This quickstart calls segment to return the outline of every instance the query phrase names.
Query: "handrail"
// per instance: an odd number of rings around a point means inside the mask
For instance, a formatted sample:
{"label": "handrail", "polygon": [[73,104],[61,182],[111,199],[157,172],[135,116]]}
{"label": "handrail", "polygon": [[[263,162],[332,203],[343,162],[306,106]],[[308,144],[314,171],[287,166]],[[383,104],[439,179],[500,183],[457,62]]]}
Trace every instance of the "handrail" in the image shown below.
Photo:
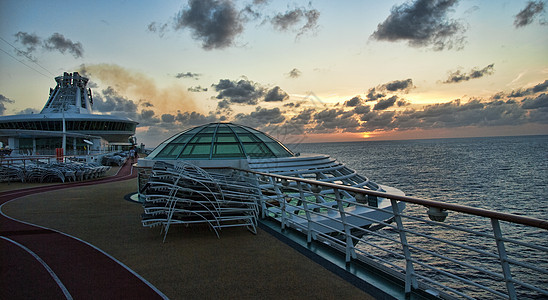
{"label": "handrail", "polygon": [[302,178],[275,174],[230,167],[218,167],[210,169],[230,169],[257,174],[258,175],[273,177],[283,180],[290,180],[298,182],[327,187],[327,188],[343,190],[354,193],[364,193],[369,195],[387,198],[425,206],[429,207],[433,207],[480,216],[530,226],[548,230],[548,221],[535,218],[499,212],[456,204],[442,202],[406,196],[397,195],[348,186]]}

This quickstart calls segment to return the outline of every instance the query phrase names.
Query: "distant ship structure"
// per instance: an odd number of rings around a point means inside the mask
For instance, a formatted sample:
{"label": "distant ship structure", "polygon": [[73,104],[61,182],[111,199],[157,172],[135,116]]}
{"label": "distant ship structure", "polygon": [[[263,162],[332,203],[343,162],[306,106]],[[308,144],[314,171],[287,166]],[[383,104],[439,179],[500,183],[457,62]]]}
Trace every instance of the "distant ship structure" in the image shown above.
{"label": "distant ship structure", "polygon": [[110,115],[93,114],[93,99],[91,89],[87,87],[89,79],[76,73],[66,73],[54,79],[57,83],[56,87],[50,90],[50,94],[46,103],[40,113],[4,116],[0,117],[0,140],[3,144],[2,154],[21,155],[56,155],[56,149],[62,149],[64,155],[84,155],[108,151],[115,151],[126,150],[133,146],[135,130],[138,123],[127,118]]}

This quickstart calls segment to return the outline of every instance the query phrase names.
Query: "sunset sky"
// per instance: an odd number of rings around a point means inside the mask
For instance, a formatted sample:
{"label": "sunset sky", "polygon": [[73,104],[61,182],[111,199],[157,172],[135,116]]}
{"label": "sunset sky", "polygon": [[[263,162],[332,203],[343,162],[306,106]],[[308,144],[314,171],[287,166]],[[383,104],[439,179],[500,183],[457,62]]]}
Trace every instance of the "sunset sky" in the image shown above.
{"label": "sunset sky", "polygon": [[40,112],[47,99],[49,88],[55,86],[54,77],[66,72],[79,72],[91,79],[95,113],[109,113],[128,117],[139,122],[136,138],[150,148],[172,135],[186,128],[211,122],[233,122],[264,130],[286,143],[303,142],[538,134],[548,134],[548,26],[545,1],[426,0],[406,1],[276,1],[272,0],[132,1],[49,1],[1,0],[0,8],[0,115]]}

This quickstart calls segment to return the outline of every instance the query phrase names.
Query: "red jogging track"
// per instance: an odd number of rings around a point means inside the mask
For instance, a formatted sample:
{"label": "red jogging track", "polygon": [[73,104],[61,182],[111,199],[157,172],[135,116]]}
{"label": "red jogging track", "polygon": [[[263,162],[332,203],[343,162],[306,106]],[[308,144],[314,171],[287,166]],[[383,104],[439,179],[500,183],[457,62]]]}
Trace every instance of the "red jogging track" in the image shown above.
{"label": "red jogging track", "polygon": [[[1,212],[0,217],[0,299],[145,299],[166,299],[167,297],[145,280],[127,267],[107,254],[87,243],[78,239],[53,230],[20,222],[5,216]],[[130,179],[136,177],[128,161],[115,176],[90,181],[30,188],[4,192],[0,193],[0,205],[17,198],[33,194],[60,189],[99,184]]]}

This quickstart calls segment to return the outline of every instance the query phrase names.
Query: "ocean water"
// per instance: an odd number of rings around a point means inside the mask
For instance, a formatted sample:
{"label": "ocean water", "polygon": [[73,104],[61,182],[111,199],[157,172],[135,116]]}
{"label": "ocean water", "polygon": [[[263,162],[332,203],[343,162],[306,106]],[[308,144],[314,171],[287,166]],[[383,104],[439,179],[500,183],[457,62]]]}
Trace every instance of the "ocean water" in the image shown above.
{"label": "ocean water", "polygon": [[[359,142],[300,144],[288,145],[294,152],[327,154],[375,182],[399,188],[409,196],[487,209],[502,212],[528,216],[548,220],[548,135],[537,136],[470,138],[440,139],[397,141],[367,141]],[[466,244],[477,246],[488,252],[496,253],[495,245],[481,238],[464,234],[459,234],[436,227],[427,229],[421,224],[407,221],[405,225],[412,229],[419,229],[428,234]],[[526,242],[534,239],[544,247],[548,247],[548,232],[544,230],[533,230],[519,226],[510,226],[501,223],[504,235]],[[420,243],[427,249],[434,251],[442,251],[454,258],[459,259],[474,257],[472,264],[483,265],[489,269],[489,260],[475,253],[452,248],[446,249],[419,237],[408,237],[411,241]],[[490,221],[454,213],[450,213],[446,223],[491,233]],[[543,269],[548,269],[548,259],[545,255],[509,245],[510,257],[520,258]],[[420,259],[443,269],[451,270],[468,279],[482,283],[486,276],[480,272],[460,271],[460,267],[443,262],[434,257],[421,255]],[[513,267],[512,275],[516,278],[548,289],[548,276],[531,275],[528,271]],[[407,214],[425,217],[426,208],[408,205]],[[487,294],[480,290],[466,291],[478,298],[492,298]],[[521,299],[538,298],[534,293],[518,291]],[[397,237],[397,232],[384,228],[384,234]],[[459,283],[447,283],[458,289],[462,288]],[[428,276],[439,277],[434,273],[423,270]],[[501,283],[494,289],[503,290],[505,286]],[[399,245],[387,246],[397,252]],[[374,251],[363,244],[365,251]],[[390,259],[390,255],[386,255],[385,259]],[[492,264],[498,268],[499,264]]]}

